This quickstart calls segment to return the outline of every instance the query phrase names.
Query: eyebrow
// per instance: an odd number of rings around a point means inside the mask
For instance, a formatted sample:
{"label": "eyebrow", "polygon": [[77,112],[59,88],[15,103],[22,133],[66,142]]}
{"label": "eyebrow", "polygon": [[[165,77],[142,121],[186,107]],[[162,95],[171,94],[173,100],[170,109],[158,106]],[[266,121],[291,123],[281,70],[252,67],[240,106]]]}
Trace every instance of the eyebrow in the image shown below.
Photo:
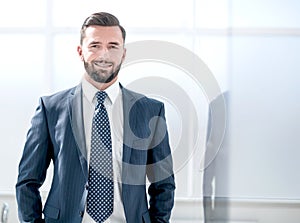
{"label": "eyebrow", "polygon": [[114,45],[122,45],[118,42],[109,42],[109,44]]}
{"label": "eyebrow", "polygon": [[[93,42],[89,43],[89,45],[99,44],[103,44],[101,42],[97,41],[91,41]],[[113,42],[109,42],[108,44],[113,45],[122,45],[118,42],[111,41]]]}

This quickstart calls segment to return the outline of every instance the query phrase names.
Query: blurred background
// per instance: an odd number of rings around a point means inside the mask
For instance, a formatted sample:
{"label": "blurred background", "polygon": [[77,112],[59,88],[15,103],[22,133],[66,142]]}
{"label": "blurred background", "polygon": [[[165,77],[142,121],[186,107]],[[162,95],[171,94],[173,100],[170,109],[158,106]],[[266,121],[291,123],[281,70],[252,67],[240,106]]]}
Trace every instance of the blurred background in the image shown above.
{"label": "blurred background", "polygon": [[[190,75],[174,66],[153,62],[129,66],[121,70],[120,77],[122,83],[150,96],[157,97],[166,103],[168,124],[171,143],[175,152],[176,178],[177,187],[172,222],[177,223],[211,222],[218,223],[238,223],[261,222],[265,223],[300,222],[300,139],[299,135],[300,129],[300,59],[300,2],[296,0],[159,0],[145,1],[131,0],[127,1],[115,0],[106,1],[100,0],[9,0],[1,3],[0,12],[0,101],[1,107],[0,124],[1,153],[0,158],[0,204],[9,204],[8,222],[17,222],[17,209],[15,199],[15,186],[18,170],[18,166],[30,121],[38,102],[39,97],[77,85],[80,81],[83,73],[83,67],[77,55],[76,48],[79,43],[79,31],[85,18],[94,12],[105,11],[116,15],[127,31],[127,44],[142,40],[153,40],[166,41],[179,45],[196,55],[207,65],[220,87],[220,94],[213,100],[208,100],[203,89]],[[210,135],[210,126],[218,127],[218,120],[212,121],[209,115],[209,108],[219,109],[220,98],[226,102],[226,130],[221,148],[214,144],[214,134]],[[179,108],[184,97],[175,99],[170,96],[177,89],[181,89],[191,101],[187,114],[183,114]],[[206,163],[205,153],[211,146],[219,149],[215,156]],[[51,181],[51,166],[49,176],[41,190],[45,197]],[[156,82],[160,88],[151,94]]]}

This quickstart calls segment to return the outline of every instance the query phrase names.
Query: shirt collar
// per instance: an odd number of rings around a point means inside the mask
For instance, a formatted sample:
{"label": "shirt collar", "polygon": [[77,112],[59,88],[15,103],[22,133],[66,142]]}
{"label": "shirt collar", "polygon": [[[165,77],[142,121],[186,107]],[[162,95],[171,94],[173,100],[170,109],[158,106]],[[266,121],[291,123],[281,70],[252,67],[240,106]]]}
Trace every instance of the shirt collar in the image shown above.
{"label": "shirt collar", "polygon": [[[84,96],[87,98],[90,103],[94,103],[95,99],[95,95],[99,90],[90,83],[84,78],[82,78],[82,88]],[[120,91],[119,83],[118,79],[117,81],[107,88],[105,91],[107,93],[109,100],[111,104],[114,104],[117,98]]]}

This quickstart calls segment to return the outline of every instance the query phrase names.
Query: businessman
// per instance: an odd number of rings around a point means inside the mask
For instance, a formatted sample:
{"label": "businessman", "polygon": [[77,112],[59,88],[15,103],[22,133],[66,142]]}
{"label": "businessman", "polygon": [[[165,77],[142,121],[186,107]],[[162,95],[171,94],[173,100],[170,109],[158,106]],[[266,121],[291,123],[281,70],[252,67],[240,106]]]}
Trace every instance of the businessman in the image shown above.
{"label": "businessman", "polygon": [[[85,72],[79,85],[67,90],[56,93],[50,96],[41,97],[30,127],[19,166],[19,172],[16,188],[17,203],[20,222],[75,223],[92,223],[96,222],[115,223],[156,223],[169,222],[174,200],[174,193],[175,187],[171,151],[169,144],[163,103],[126,89],[118,82],[118,74],[126,55],[126,50],[124,46],[126,33],[116,17],[108,13],[101,12],[90,15],[82,24],[80,44],[77,49],[80,58],[84,64]],[[39,190],[45,179],[47,170],[52,161],[54,169],[52,184],[46,201],[43,206]],[[146,178],[149,182],[146,186]]]}

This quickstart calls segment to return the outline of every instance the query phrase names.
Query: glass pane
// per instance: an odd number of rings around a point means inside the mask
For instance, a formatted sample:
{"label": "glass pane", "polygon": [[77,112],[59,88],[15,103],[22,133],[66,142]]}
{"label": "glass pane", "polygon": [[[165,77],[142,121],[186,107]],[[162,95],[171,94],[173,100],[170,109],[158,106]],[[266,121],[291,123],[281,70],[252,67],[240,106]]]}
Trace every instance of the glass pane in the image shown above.
{"label": "glass pane", "polygon": [[300,7],[300,1],[296,0],[288,0],[284,1],[280,0],[232,0],[232,27],[255,27],[278,28],[300,28],[300,13],[299,15]]}
{"label": "glass pane", "polygon": [[46,10],[45,1],[39,0],[25,0],[27,1],[19,0],[11,0],[9,1],[5,1],[5,3],[2,2],[0,9],[0,27],[39,27],[44,25],[46,20]]}
{"label": "glass pane", "polygon": [[187,49],[188,50],[193,51],[193,36],[183,33],[185,32],[166,32],[162,33],[160,32],[154,33],[156,32],[148,33],[143,33],[129,32],[127,36],[126,43],[131,43],[137,41],[151,40],[164,41],[176,44]]}
{"label": "glass pane", "polygon": [[[82,0],[77,1],[67,0],[63,1],[57,0],[53,0],[54,8],[53,12],[54,16],[54,26],[80,27],[86,17],[95,12],[102,11],[109,12],[117,16],[125,28],[134,27],[139,27],[143,28],[152,27],[169,27],[173,28],[178,27],[191,27],[193,23],[193,0],[187,0],[183,1],[175,0],[167,0],[163,1],[159,0],[145,1],[134,0],[130,1],[112,0],[108,1],[104,0],[92,0],[87,3],[86,1]],[[69,9],[66,17],[66,9],[70,8],[71,5],[72,10]]]}
{"label": "glass pane", "polygon": [[228,1],[222,0],[209,0],[211,1],[203,0],[199,0],[195,1],[195,3],[196,7],[195,12],[195,17],[196,27],[201,28],[227,28],[229,25],[229,5]]}
{"label": "glass pane", "polygon": [[14,192],[14,187],[17,174],[17,168],[23,145],[29,123],[38,102],[38,98],[43,90],[44,82],[44,37],[36,35],[0,35],[1,60],[0,73],[0,98],[1,110],[0,121],[1,125],[0,134],[3,148],[9,148],[1,150],[0,159],[0,175],[6,177],[1,182],[0,191],[5,191]]}
{"label": "glass pane", "polygon": [[[232,128],[230,160],[230,167],[229,171],[231,175],[229,183],[233,197],[285,198],[290,199],[299,199],[300,175],[299,171],[300,143],[299,135],[300,129],[300,109],[299,100],[300,92],[299,88],[300,84],[300,66],[299,61],[300,37],[272,37],[235,37],[232,42],[233,49],[232,92],[232,104],[230,113]],[[249,182],[260,182],[257,184],[249,184]]]}
{"label": "glass pane", "polygon": [[217,81],[222,92],[227,91],[229,87],[228,84],[229,77],[228,70],[228,37],[220,36],[222,37],[214,36],[206,36],[202,35],[202,36],[197,38],[195,42],[195,52],[207,65],[213,74]]}
{"label": "glass pane", "polygon": [[83,64],[80,59],[77,52],[77,47],[79,44],[79,34],[63,34],[61,35],[57,35],[54,39],[54,50],[53,54],[54,62],[54,74],[53,78],[54,84],[54,91],[62,90],[68,88],[75,86],[79,83],[84,71]]}

